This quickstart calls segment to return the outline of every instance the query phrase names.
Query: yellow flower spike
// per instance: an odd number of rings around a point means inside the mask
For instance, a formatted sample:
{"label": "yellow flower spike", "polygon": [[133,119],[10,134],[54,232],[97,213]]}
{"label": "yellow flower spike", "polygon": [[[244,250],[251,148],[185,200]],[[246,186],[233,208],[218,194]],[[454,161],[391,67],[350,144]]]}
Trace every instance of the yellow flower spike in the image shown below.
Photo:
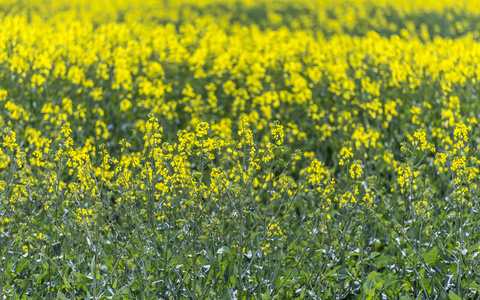
{"label": "yellow flower spike", "polygon": [[12,151],[13,152],[15,148],[19,147],[18,146],[16,138],[16,133],[7,128],[6,131],[6,133],[3,138],[3,144],[2,142],[3,147],[10,149],[10,151]]}
{"label": "yellow flower spike", "polygon": [[280,122],[276,121],[275,121],[271,130],[271,134],[276,145],[279,146],[283,144],[284,137],[284,133],[283,126],[278,123]]}
{"label": "yellow flower spike", "polygon": [[350,171],[350,177],[353,179],[360,179],[363,173],[363,171],[361,165],[359,161],[355,161],[350,168],[349,173]]}

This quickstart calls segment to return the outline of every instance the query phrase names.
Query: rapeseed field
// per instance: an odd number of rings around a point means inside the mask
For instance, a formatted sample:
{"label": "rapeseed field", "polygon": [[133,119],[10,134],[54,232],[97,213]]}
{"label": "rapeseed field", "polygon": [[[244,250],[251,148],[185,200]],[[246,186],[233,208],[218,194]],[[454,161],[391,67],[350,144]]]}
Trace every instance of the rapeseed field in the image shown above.
{"label": "rapeseed field", "polygon": [[480,125],[480,5],[475,1],[434,0],[400,1],[340,0],[222,0],[0,0],[0,299],[480,299]]}

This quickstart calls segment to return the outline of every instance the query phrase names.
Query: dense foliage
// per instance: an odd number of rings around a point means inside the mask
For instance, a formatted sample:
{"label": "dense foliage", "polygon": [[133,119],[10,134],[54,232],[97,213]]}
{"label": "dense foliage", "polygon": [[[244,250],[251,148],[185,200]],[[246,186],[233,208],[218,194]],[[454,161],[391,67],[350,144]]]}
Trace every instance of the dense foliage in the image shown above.
{"label": "dense foliage", "polygon": [[99,0],[0,0],[0,294],[8,299],[478,299],[480,287],[479,141],[480,93],[480,8],[472,1],[397,1],[243,0],[239,1]]}

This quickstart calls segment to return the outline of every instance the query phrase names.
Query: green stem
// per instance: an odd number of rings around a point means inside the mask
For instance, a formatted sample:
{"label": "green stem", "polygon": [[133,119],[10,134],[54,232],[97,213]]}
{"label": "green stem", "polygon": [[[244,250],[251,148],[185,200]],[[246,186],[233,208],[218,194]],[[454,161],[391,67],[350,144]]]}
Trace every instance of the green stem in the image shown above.
{"label": "green stem", "polygon": [[458,248],[459,246],[459,251],[457,261],[457,294],[461,299],[462,297],[461,281],[462,275],[462,266],[461,266],[463,259],[462,254],[463,240],[460,225],[460,211],[459,207],[462,203],[457,203],[456,208],[456,227],[457,237],[459,240],[457,243]]}
{"label": "green stem", "polygon": [[364,294],[365,273],[364,251],[365,251],[364,247],[365,229],[365,216],[367,212],[365,208],[362,218],[362,227],[361,242],[360,240],[361,246],[361,286],[360,284],[361,292],[361,299],[365,299]]}

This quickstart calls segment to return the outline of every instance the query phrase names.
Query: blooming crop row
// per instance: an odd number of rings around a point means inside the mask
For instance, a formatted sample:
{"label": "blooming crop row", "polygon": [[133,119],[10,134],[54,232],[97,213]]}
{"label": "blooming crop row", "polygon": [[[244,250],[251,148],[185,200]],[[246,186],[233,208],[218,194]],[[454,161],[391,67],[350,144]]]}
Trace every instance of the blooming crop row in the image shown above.
{"label": "blooming crop row", "polygon": [[0,1],[0,293],[12,299],[122,299],[183,298],[226,299],[394,298],[477,297],[480,288],[478,166],[480,73],[479,10],[473,2],[435,1],[294,1],[139,1]]}

